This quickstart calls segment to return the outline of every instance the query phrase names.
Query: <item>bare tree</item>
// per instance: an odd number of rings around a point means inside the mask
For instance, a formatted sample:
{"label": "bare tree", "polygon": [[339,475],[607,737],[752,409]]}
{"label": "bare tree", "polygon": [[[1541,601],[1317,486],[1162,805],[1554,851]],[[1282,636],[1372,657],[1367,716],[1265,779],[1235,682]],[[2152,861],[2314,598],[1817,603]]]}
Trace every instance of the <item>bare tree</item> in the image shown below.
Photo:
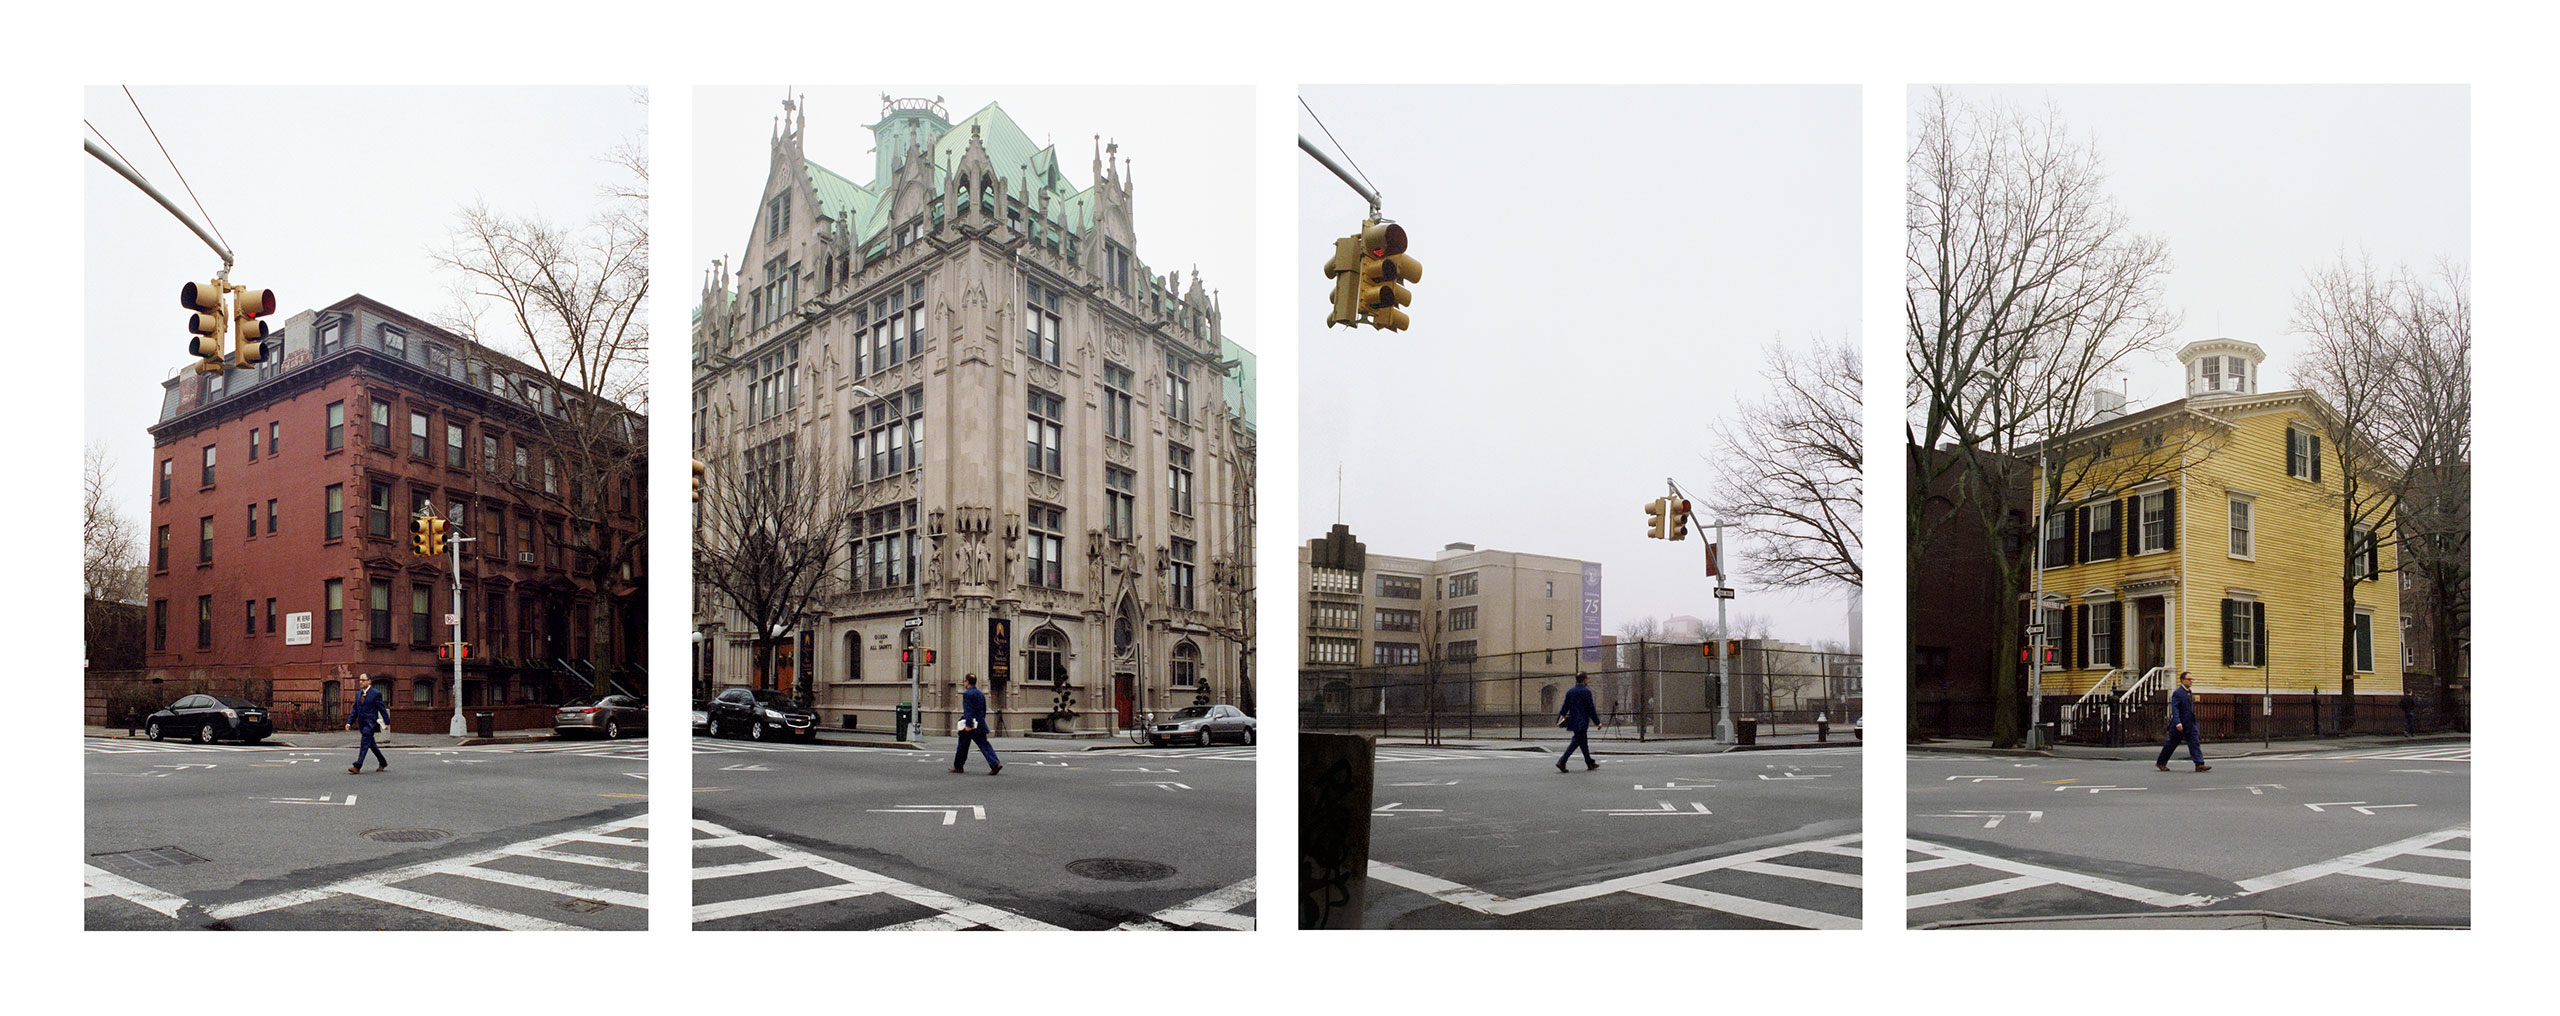
{"label": "bare tree", "polygon": [[1753,538],[1737,556],[1754,581],[1775,588],[1837,583],[1855,589],[1862,586],[1863,428],[1861,358],[1854,341],[1819,342],[1807,353],[1772,344],[1761,376],[1769,385],[1764,399],[1742,405],[1734,419],[1715,423],[1720,481],[1715,509],[1719,518],[1735,521]]}
{"label": "bare tree", "polygon": [[[2040,505],[2065,508],[2073,471],[2041,465],[2109,409],[2098,396],[2107,378],[2163,349],[2177,318],[2159,305],[2170,258],[2162,240],[2134,233],[2105,190],[2099,155],[2073,138],[2055,110],[2033,115],[2005,106],[1977,107],[1938,91],[1925,99],[1909,164],[1906,199],[1906,312],[1907,598],[1920,596],[1921,556],[1935,541],[1954,537],[1935,523],[1968,528],[1993,557],[2000,580],[1993,738],[2003,747],[2019,741],[2023,690],[2014,659],[2022,621],[2008,605],[2028,586],[2036,545],[2019,526]],[[2087,472],[2124,470],[2108,449],[2090,445],[2078,452]],[[1970,511],[1930,510],[1932,498]]]}
{"label": "bare tree", "polygon": [[87,444],[84,456],[83,549],[83,591],[87,600],[112,602],[135,601],[145,596],[143,528],[114,505],[112,483],[113,463],[103,442]]}
{"label": "bare tree", "polygon": [[[2385,278],[2367,260],[2343,258],[2312,273],[2296,300],[2293,328],[2311,341],[2296,370],[2298,380],[2320,394],[2333,412],[2321,420],[2327,451],[2319,456],[2335,474],[2327,495],[2341,522],[2340,690],[2351,695],[2356,668],[2357,593],[2360,581],[2410,566],[2459,578],[2463,598],[2468,599],[2469,328],[2467,271],[2448,264],[2432,282],[2402,269]],[[2383,547],[2395,547],[2395,567],[2380,566]]]}
{"label": "bare tree", "polygon": [[1631,642],[1659,642],[1663,636],[1662,619],[1653,615],[1648,615],[1641,618],[1622,622],[1619,627],[1619,634],[1622,641]]}
{"label": "bare tree", "polygon": [[[514,395],[526,405],[528,423],[562,461],[566,482],[514,483],[510,490],[530,503],[544,503],[568,518],[577,562],[573,581],[596,605],[590,616],[594,693],[606,694],[617,666],[614,605],[636,599],[645,538],[645,512],[636,511],[646,472],[648,246],[645,148],[629,143],[611,157],[635,174],[635,182],[607,189],[603,208],[582,225],[562,226],[538,216],[515,216],[478,203],[461,211],[447,247],[432,254],[436,264],[454,274],[456,306],[445,327],[480,345],[516,356],[558,383],[514,378]],[[615,526],[607,513],[628,514],[628,527]]]}
{"label": "bare tree", "polygon": [[753,633],[754,667],[760,686],[774,675],[774,645],[824,600],[839,593],[847,574],[837,563],[848,546],[850,518],[859,505],[843,503],[829,491],[851,491],[850,473],[831,469],[823,448],[785,451],[790,438],[738,454],[719,454],[708,465],[694,519],[693,568],[696,584],[721,594]]}

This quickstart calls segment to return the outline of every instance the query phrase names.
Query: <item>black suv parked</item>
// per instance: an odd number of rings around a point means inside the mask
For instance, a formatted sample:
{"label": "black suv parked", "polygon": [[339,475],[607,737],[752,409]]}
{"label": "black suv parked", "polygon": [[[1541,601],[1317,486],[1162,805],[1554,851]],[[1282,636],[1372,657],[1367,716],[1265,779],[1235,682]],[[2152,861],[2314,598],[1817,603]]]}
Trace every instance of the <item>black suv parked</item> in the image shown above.
{"label": "black suv parked", "polygon": [[741,729],[750,740],[770,740],[788,736],[814,740],[817,713],[777,691],[732,687],[722,691],[706,704],[708,733],[715,737],[732,735]]}

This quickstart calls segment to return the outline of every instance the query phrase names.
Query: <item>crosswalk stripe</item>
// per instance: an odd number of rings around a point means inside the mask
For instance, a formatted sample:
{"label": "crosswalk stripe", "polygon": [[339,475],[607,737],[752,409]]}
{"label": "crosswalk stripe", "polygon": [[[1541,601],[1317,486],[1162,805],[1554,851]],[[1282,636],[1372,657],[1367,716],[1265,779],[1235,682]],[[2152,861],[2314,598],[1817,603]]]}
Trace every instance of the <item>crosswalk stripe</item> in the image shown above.
{"label": "crosswalk stripe", "polygon": [[[2216,902],[2218,897],[2168,893],[2096,876],[2054,868],[2017,862],[1913,839],[1906,842],[1911,851],[1960,860],[1965,864],[2164,908],[2200,906]],[[1910,898],[1905,909],[1917,909],[1938,904],[1918,902],[1942,893]],[[1955,896],[1941,903],[1976,897]],[[1966,890],[1961,888],[1946,893],[1960,893]],[[1999,892],[2016,891],[2017,886]]]}
{"label": "crosswalk stripe", "polygon": [[[410,865],[318,887],[290,891],[207,909],[210,916],[220,921],[318,902],[346,894],[516,931],[518,926],[581,930],[576,927],[392,888],[401,883],[437,873],[480,877],[463,869],[510,857],[531,857],[580,863],[597,863],[625,870],[646,872],[645,862],[622,861],[550,851],[552,847],[582,841],[591,836],[608,835],[647,826],[645,814],[480,851]],[[580,887],[576,895],[591,898],[602,887]],[[434,902],[436,907],[416,906],[412,902]],[[489,920],[471,915],[485,910]]]}
{"label": "crosswalk stripe", "polygon": [[1647,896],[1764,921],[1811,929],[1852,930],[1862,927],[1860,919],[1742,897],[1710,892],[1680,885],[1660,884],[1629,890],[1633,894]]}
{"label": "crosswalk stripe", "polygon": [[371,882],[360,882],[343,889],[344,894],[363,897],[405,908],[511,931],[539,930],[546,931],[565,931],[584,930],[573,925],[411,891]]}
{"label": "crosswalk stripe", "polygon": [[638,909],[648,909],[649,903],[646,894],[593,886],[488,867],[451,867],[442,873],[488,882],[535,890],[568,897],[585,899]]}
{"label": "crosswalk stripe", "polygon": [[1734,870],[1814,882],[1849,888],[1860,888],[1862,883],[1859,874],[1852,872],[1841,872],[1765,862],[1752,862],[1734,866]]}
{"label": "crosswalk stripe", "polygon": [[2009,878],[1979,883],[1907,897],[1905,909],[1912,910],[1988,897],[2053,884],[2050,880],[2025,876]]}
{"label": "crosswalk stripe", "polygon": [[1249,931],[1255,928],[1255,918],[1231,912],[1256,898],[1255,879],[1249,878],[1236,884],[1222,888],[1156,913],[1140,921],[1125,922],[1115,930],[1167,930],[1205,924],[1232,930]]}
{"label": "crosswalk stripe", "polygon": [[2365,850],[2239,882],[2245,896],[2333,874],[2347,873],[2420,848],[2428,848],[2453,839],[2469,837],[2470,830],[2467,824],[2403,839]]}
{"label": "crosswalk stripe", "polygon": [[[887,895],[928,908],[965,922],[965,926],[982,925],[1003,930],[1063,930],[1052,924],[908,883],[760,837],[748,835],[702,820],[693,821],[694,829],[726,844],[747,847],[793,863],[791,867],[805,869],[836,879],[844,885],[713,904],[696,904],[693,917],[696,923],[865,895]],[[697,850],[708,841],[696,839]],[[694,874],[698,882],[703,876],[700,869]]]}
{"label": "crosswalk stripe", "polygon": [[[1507,916],[1626,891],[1733,913],[1743,912],[1703,902],[1720,895],[1670,885],[1678,880],[1711,871],[1741,870],[1792,854],[1829,851],[1859,841],[1862,835],[1854,833],[1819,840],[1768,847],[1519,898],[1507,898],[1450,880],[1373,859],[1368,868],[1369,877],[1490,916]],[[1763,873],[1803,878],[1792,873],[1813,871],[1792,866],[1769,865],[1780,870]],[[1843,876],[1825,871],[1817,881],[1829,881]],[[1824,920],[1848,920],[1854,928],[1856,919],[1828,915]],[[1805,927],[1830,926],[1782,920]],[[1847,876],[1855,888],[1856,876]]]}
{"label": "crosswalk stripe", "polygon": [[87,888],[84,898],[94,898],[111,895],[174,918],[188,901],[182,898],[111,873],[92,865],[84,865],[84,882]]}

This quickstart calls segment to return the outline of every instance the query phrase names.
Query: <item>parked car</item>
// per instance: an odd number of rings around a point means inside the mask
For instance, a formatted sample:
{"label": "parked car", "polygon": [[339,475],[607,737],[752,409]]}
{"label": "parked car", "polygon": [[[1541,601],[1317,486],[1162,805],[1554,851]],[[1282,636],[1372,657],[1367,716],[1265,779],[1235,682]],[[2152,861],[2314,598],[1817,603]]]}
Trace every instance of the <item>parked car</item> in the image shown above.
{"label": "parked car", "polygon": [[692,732],[698,735],[707,733],[708,723],[708,708],[707,703],[701,700],[696,700],[691,703],[691,718]]}
{"label": "parked car", "polygon": [[157,741],[173,736],[193,739],[199,743],[210,744],[223,738],[253,743],[271,735],[274,729],[266,708],[237,697],[206,694],[191,694],[183,697],[147,718],[146,729],[149,739]]}
{"label": "parked car", "polygon": [[618,739],[628,734],[645,734],[647,727],[645,700],[632,696],[615,694],[591,699],[581,699],[558,707],[554,719],[555,736],[566,737],[575,734],[595,734],[607,739]]}
{"label": "parked car", "polygon": [[814,740],[817,713],[774,690],[732,687],[724,690],[707,703],[706,728],[710,736],[722,736],[742,730],[750,740],[769,740],[787,736]]}
{"label": "parked car", "polygon": [[1221,704],[1187,707],[1152,724],[1146,733],[1149,743],[1157,746],[1190,740],[1204,747],[1222,738],[1247,745],[1255,744],[1257,720],[1235,706]]}

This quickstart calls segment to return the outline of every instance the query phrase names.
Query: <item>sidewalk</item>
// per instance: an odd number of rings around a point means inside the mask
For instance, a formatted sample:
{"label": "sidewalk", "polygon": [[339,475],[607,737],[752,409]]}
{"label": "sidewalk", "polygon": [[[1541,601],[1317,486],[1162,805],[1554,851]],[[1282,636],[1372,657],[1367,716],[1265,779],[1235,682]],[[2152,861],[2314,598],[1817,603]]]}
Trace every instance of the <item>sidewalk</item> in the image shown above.
{"label": "sidewalk", "polygon": [[[2358,750],[2415,746],[2468,745],[2472,738],[2467,734],[2444,733],[2409,736],[2376,733],[2312,738],[2278,739],[2268,742],[2253,740],[2205,741],[2203,745],[2206,758],[2246,758],[2255,755],[2312,751]],[[1908,745],[1910,751],[2030,756],[2107,761],[2151,760],[2157,757],[2159,743],[2130,743],[2120,747],[2061,743],[2042,749],[1994,748],[1988,739],[1939,739]],[[2185,759],[2183,746],[2178,753],[2178,761]]]}
{"label": "sidewalk", "polygon": [[[1151,746],[1134,743],[1123,733],[1105,736],[1002,735],[989,737],[989,742],[1000,757],[1016,754],[1064,753],[1094,751],[1147,749]],[[957,739],[948,733],[915,740],[898,740],[888,731],[869,732],[820,729],[815,743],[836,746],[894,748],[934,751],[951,751]],[[1219,744],[1218,748],[1232,748],[1235,744]],[[782,743],[808,743],[786,740]]]}
{"label": "sidewalk", "polygon": [[[414,734],[394,732],[376,735],[376,745],[385,749],[451,748],[456,747],[554,742],[559,740],[548,727],[496,732],[494,737],[484,739],[471,736],[456,737],[445,734]],[[280,731],[260,741],[259,745],[296,748],[351,750],[358,746],[361,736],[352,731],[295,732]],[[84,727],[84,738],[148,741],[138,730],[129,733],[125,727]],[[642,738],[625,738],[627,743],[642,743]],[[606,743],[590,740],[579,743]],[[169,743],[192,743],[173,740]]]}

